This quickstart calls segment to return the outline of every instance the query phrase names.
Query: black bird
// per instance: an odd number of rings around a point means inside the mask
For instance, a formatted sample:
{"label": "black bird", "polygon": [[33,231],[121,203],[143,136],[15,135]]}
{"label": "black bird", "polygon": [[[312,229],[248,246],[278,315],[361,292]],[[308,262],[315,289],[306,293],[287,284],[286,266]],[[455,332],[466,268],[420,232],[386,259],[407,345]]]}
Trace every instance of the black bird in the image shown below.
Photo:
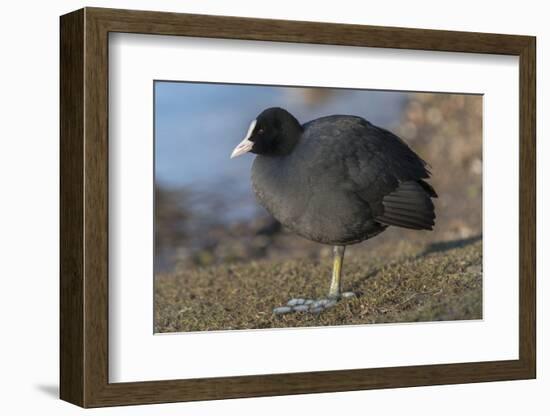
{"label": "black bird", "polygon": [[[395,226],[418,230],[432,230],[435,223],[434,206],[431,199],[437,197],[433,188],[424,179],[431,177],[427,165],[404,141],[389,131],[374,125],[361,117],[348,115],[335,115],[319,118],[301,125],[293,115],[281,108],[270,108],[265,110],[251,123],[245,138],[233,151],[231,158],[250,152],[256,154],[252,169],[252,183],[257,199],[280,223],[297,234],[310,240],[334,246],[334,263],[329,295],[324,304],[333,303],[341,297],[341,273],[345,246],[372,238],[390,226]],[[304,300],[295,300],[299,305]]]}

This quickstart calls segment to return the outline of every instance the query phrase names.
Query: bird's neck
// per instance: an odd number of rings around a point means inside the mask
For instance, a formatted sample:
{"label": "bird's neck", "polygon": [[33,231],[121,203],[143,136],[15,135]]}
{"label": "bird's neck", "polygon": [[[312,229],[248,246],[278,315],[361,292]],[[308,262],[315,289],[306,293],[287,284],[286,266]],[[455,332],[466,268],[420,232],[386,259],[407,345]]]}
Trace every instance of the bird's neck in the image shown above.
{"label": "bird's neck", "polygon": [[299,122],[296,119],[292,117],[292,119],[285,120],[281,126],[281,137],[277,141],[277,145],[274,153],[278,156],[284,156],[290,154],[298,143],[303,133],[303,129]]}

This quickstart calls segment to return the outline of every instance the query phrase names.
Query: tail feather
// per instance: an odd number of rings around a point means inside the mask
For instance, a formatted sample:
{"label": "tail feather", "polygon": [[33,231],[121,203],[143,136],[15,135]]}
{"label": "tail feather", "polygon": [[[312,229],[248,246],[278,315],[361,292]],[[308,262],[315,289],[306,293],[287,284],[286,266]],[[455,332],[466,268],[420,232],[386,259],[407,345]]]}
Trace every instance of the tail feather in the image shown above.
{"label": "tail feather", "polygon": [[416,181],[409,181],[401,183],[395,191],[383,198],[383,213],[376,218],[377,221],[386,225],[392,225],[410,229],[423,230],[432,230],[435,223],[435,215],[434,206],[431,198],[438,197],[434,189],[426,182],[422,180]]}

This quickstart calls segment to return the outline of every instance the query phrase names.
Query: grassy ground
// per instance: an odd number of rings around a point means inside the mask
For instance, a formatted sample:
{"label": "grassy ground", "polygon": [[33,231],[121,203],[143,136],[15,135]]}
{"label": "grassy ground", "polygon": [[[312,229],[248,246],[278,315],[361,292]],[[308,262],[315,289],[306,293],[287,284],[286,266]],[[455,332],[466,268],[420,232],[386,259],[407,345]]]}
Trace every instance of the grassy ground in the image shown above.
{"label": "grassy ground", "polygon": [[[370,253],[350,247],[346,253],[344,272],[343,289],[356,291],[361,294],[359,298],[344,301],[317,316],[301,313],[279,316],[272,315],[272,307],[284,305],[291,297],[321,297],[326,295],[330,281],[331,265],[330,257],[326,256],[320,260],[263,260],[226,266],[213,266],[158,275],[155,282],[155,332],[172,332],[264,328],[273,328],[401,322],[482,319],[482,280],[481,276],[482,246],[480,237],[465,240],[429,245],[402,243],[407,246],[383,246]],[[398,257],[392,257],[392,252],[400,253]]]}

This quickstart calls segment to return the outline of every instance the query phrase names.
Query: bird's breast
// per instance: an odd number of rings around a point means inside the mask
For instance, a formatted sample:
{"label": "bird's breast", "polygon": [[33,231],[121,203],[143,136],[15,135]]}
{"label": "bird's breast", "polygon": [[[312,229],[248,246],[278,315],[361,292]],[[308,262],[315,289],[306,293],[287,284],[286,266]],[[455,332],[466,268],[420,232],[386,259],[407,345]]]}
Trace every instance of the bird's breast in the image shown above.
{"label": "bird's breast", "polygon": [[296,158],[284,160],[257,155],[252,168],[252,183],[255,194],[260,204],[284,226],[304,237],[321,243],[334,244],[357,242],[366,239],[372,227],[377,227],[373,222],[369,206],[332,179],[332,175],[326,174],[326,170],[317,170],[305,163],[297,163]]}
{"label": "bird's breast", "polygon": [[252,167],[252,183],[254,192],[260,204],[274,216],[279,222],[289,227],[296,223],[302,214],[307,208],[309,193],[307,185],[307,177],[302,172],[298,171],[296,166],[292,166],[291,161],[286,158],[282,158],[265,156],[257,156]]}

